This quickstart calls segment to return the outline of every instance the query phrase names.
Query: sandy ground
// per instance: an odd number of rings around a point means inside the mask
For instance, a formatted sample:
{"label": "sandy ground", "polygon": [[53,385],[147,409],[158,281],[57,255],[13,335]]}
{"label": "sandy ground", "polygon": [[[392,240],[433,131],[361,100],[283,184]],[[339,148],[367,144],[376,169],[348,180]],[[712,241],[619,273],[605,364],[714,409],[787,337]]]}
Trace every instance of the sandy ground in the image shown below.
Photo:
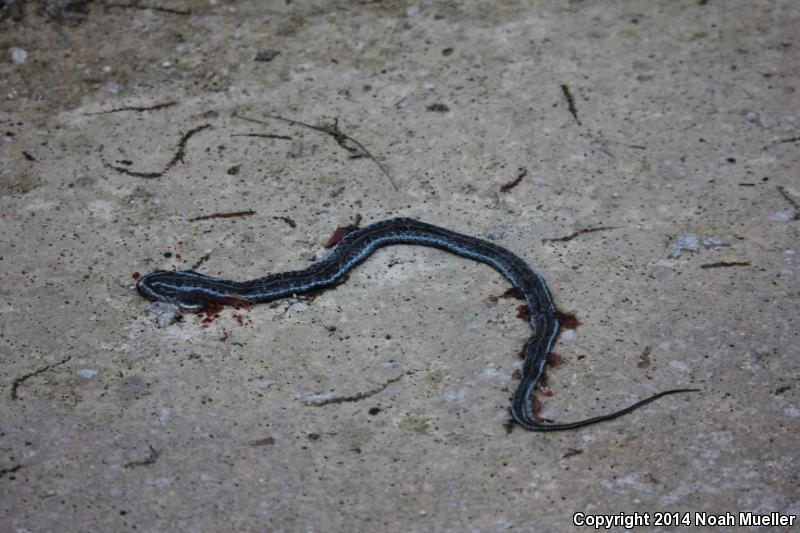
{"label": "sandy ground", "polygon": [[[573,513],[647,513],[652,527],[659,512],[800,514],[798,261],[800,116],[797,1],[377,2],[170,0],[132,3],[4,0],[0,21],[0,528],[8,532],[82,531],[563,531],[572,529]],[[505,428],[518,352],[530,332],[511,299],[499,298],[509,285],[490,268],[434,250],[415,247],[384,248],[350,276],[348,282],[309,301],[300,299],[172,321],[154,313],[134,289],[134,274],[173,268],[243,279],[305,266],[321,256],[332,231],[359,216],[367,223],[396,216],[413,217],[496,242],[527,259],[546,278],[560,308],[576,315],[582,325],[562,335],[542,416],[564,422],[610,411],[661,390],[689,386],[703,392],[667,398],[615,421],[576,431],[543,434]],[[686,525],[646,531],[692,530]]]}

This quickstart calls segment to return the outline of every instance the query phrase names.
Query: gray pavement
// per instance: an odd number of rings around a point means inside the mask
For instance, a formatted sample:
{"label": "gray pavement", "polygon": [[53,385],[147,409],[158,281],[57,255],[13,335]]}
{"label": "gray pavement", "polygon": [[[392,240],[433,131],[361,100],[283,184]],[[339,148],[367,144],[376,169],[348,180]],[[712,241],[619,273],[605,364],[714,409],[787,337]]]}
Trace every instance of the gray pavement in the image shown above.
{"label": "gray pavement", "polygon": [[[798,346],[798,233],[800,215],[797,2],[694,1],[626,2],[288,2],[171,0],[131,3],[5,0],[0,18],[0,531],[571,531],[574,513],[648,513],[652,525],[658,512],[800,513]],[[134,274],[175,267],[241,279],[303,267],[322,255],[328,237],[359,214],[365,223],[405,215],[494,241],[527,259],[547,281],[560,308],[580,319],[555,345],[564,363],[553,369],[541,416],[566,422],[610,411],[664,389],[695,386],[703,392],[666,398],[620,419],[573,432],[535,433],[505,427],[519,349],[530,334],[503,279],[490,268],[431,249],[404,246],[381,250],[337,288],[310,299],[173,319],[156,313],[134,290]],[[684,525],[646,531],[692,530]],[[737,525],[717,529],[766,531]]]}

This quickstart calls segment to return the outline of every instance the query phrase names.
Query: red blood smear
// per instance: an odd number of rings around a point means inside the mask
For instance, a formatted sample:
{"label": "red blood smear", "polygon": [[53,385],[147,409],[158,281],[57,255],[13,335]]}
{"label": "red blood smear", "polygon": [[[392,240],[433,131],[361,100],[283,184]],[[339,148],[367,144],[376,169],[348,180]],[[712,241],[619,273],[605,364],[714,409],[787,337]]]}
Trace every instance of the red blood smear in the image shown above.
{"label": "red blood smear", "polygon": [[540,386],[539,390],[542,395],[546,397],[551,397],[555,395],[555,394],[552,390]]}
{"label": "red blood smear", "polygon": [[325,243],[324,247],[327,249],[333,248],[337,244],[349,233],[352,231],[352,227],[338,227],[333,233],[329,240]]}
{"label": "red blood smear", "polygon": [[549,379],[547,374],[543,373],[540,377],[539,382],[539,386],[542,388],[547,388],[549,383]]}
{"label": "red blood smear", "polygon": [[530,398],[532,405],[532,409],[534,416],[537,420],[539,419],[538,415],[541,410],[542,406],[542,404],[540,400],[536,397],[535,393],[533,394],[532,394]]}
{"label": "red blood smear", "polygon": [[204,314],[205,318],[202,319],[201,323],[202,327],[208,327],[220,314],[224,307],[220,304],[211,304],[202,309],[198,311],[198,314]]}
{"label": "red blood smear", "polygon": [[230,334],[226,331],[228,330],[223,329],[223,335],[219,340],[219,341],[224,342],[228,339],[229,335]]}
{"label": "red blood smear", "polygon": [[135,280],[139,279],[141,275],[140,274],[139,272],[133,272],[132,274],[132,278]]}
{"label": "red blood smear", "polygon": [[22,153],[26,160],[30,161],[34,161],[36,160],[34,156],[33,156],[29,153],[27,151],[23,151]]}
{"label": "red blood smear", "polygon": [[558,353],[554,352],[549,353],[547,359],[547,364],[552,368],[558,367],[563,363],[563,359]]}
{"label": "red blood smear", "polygon": [[557,310],[555,314],[557,320],[559,321],[560,325],[566,329],[573,330],[580,326],[581,324],[580,320],[576,317],[575,313],[565,312],[566,311]]}
{"label": "red blood smear", "polygon": [[337,244],[349,233],[357,229],[361,223],[362,217],[360,214],[356,214],[352,223],[346,226],[338,227],[334,232],[329,240],[324,244],[325,248],[329,249],[333,247]]}
{"label": "red blood smear", "polygon": [[228,297],[228,302],[227,300],[226,305],[230,305],[238,310],[242,309],[249,310],[253,307],[253,303],[247,300],[241,298],[235,297]]}
{"label": "red blood smear", "polygon": [[517,288],[513,287],[512,287],[508,289],[500,296],[502,297],[509,298],[513,298],[521,300],[523,299],[523,297],[521,293]]}
{"label": "red blood smear", "polygon": [[542,405],[541,401],[532,393],[531,397],[533,416],[536,421],[540,422],[544,422],[551,423],[555,421],[549,419],[539,416],[539,412],[541,411]]}
{"label": "red blood smear", "polygon": [[518,369],[516,369],[512,374],[512,375],[511,379],[516,381],[521,380],[521,371]]}
{"label": "red blood smear", "polygon": [[518,314],[517,312],[517,317],[526,322],[530,322],[531,317],[529,307],[525,304],[523,304],[517,307]]}
{"label": "red blood smear", "polygon": [[[228,295],[221,298],[216,297],[212,299],[208,298],[206,308],[221,308],[227,305],[234,307],[236,309],[250,309],[254,305],[250,301],[235,295]],[[201,312],[205,310],[205,307],[199,311]]]}
{"label": "red blood smear", "polygon": [[[210,302],[204,307],[196,311],[197,314],[206,316],[201,321],[202,327],[208,327],[221,313],[226,305],[231,306],[238,310],[241,309],[249,310],[253,304],[249,301],[236,296],[229,296],[221,300],[217,300]],[[233,314],[234,319],[241,325],[248,323],[247,318],[241,315]]]}
{"label": "red blood smear", "polygon": [[511,287],[502,294],[498,296],[492,295],[487,298],[488,302],[493,305],[498,303],[499,299],[504,298],[512,298],[520,300],[524,299],[521,294],[519,290],[514,287]]}

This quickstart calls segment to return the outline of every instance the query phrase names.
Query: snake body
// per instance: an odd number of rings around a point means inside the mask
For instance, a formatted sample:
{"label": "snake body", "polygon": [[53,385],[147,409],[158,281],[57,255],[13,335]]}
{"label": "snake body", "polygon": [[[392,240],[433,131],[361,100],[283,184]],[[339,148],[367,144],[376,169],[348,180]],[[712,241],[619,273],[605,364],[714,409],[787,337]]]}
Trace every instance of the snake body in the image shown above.
{"label": "snake body", "polygon": [[559,331],[556,309],[544,279],[517,255],[494,243],[408,218],[398,218],[379,222],[348,232],[324,258],[302,270],[274,274],[248,281],[235,281],[207,276],[193,271],[156,271],[141,277],[137,283],[137,290],[146,298],[157,301],[170,302],[186,309],[201,309],[210,305],[244,302],[257,304],[331,287],[342,281],[349,272],[379,248],[391,245],[418,245],[436,248],[489,265],[501,273],[522,296],[530,311],[530,324],[534,332],[523,348],[524,361],[521,373],[521,380],[512,397],[510,409],[512,417],[523,428],[534,431],[549,431],[574,429],[618,417],[666,395],[691,391],[695,389],[673,389],[656,394],[619,411],[571,423],[545,423],[536,415],[532,396],[541,384],[550,352]]}

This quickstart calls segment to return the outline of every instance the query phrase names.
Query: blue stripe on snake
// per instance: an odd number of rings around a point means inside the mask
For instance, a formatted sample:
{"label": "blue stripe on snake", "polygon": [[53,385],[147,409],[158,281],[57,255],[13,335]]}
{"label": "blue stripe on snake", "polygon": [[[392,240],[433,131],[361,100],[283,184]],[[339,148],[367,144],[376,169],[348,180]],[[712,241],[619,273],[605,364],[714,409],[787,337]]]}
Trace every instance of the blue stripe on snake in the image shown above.
{"label": "blue stripe on snake", "polygon": [[532,398],[543,379],[548,358],[559,331],[556,309],[544,279],[521,258],[504,248],[487,241],[407,218],[398,218],[379,222],[348,232],[324,258],[302,270],[274,274],[248,281],[235,281],[212,277],[190,271],[157,271],[141,277],[137,283],[137,290],[148,299],[176,304],[182,308],[198,310],[210,305],[243,302],[257,304],[330,287],[338,283],[355,267],[366,259],[378,248],[390,245],[418,245],[436,248],[489,265],[501,273],[523,297],[530,311],[530,324],[534,332],[523,348],[524,360],[520,383],[512,397],[510,409],[513,419],[523,428],[534,431],[569,430],[616,418],[666,395],[693,391],[697,389],[673,389],[656,394],[618,411],[571,423],[546,423],[536,415]]}

